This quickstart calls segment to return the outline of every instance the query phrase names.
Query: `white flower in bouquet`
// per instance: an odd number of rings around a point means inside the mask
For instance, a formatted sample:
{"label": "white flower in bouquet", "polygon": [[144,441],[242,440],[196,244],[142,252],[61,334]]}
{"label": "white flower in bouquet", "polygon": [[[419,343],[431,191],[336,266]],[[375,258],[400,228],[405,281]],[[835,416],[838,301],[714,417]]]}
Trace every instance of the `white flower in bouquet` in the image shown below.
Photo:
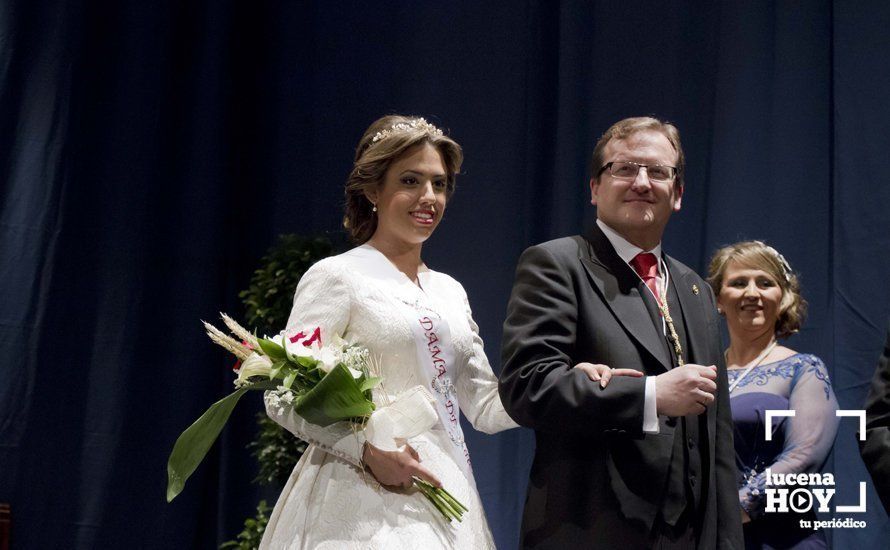
{"label": "white flower in bouquet", "polygon": [[329,346],[323,346],[319,327],[312,331],[291,329],[283,333],[283,346],[288,353],[294,357],[311,359],[317,364],[316,366],[326,373],[331,371],[339,362],[339,350],[333,349]]}
{"label": "white flower in bouquet", "polygon": [[273,340],[284,348],[293,357],[311,359],[322,372],[328,373],[338,365],[343,364],[357,380],[363,375],[360,363],[355,360],[355,354],[350,352],[355,348],[350,346],[348,342],[338,335],[332,336],[329,342],[323,344],[319,329],[315,327],[313,331],[293,329],[281,333],[277,339]]}
{"label": "white flower in bouquet", "polygon": [[318,368],[319,368],[326,373],[328,373],[340,363],[340,353],[336,350],[325,347],[313,351],[312,356],[314,359],[318,361]]}
{"label": "white flower in bouquet", "polygon": [[236,387],[240,387],[248,383],[251,377],[260,377],[269,378],[271,371],[272,363],[267,357],[254,352],[243,361],[237,371],[238,376],[234,383]]}

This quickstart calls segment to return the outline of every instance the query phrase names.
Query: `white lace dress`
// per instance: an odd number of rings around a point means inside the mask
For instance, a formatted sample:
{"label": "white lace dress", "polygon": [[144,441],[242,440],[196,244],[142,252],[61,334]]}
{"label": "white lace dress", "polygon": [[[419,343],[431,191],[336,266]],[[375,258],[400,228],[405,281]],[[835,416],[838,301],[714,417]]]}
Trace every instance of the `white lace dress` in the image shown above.
{"label": "white lace dress", "polygon": [[[267,414],[310,445],[294,469],[270,517],[260,548],[274,549],[367,548],[495,548],[468,461],[454,447],[461,442],[440,409],[440,421],[431,431],[409,440],[425,466],[437,475],[444,487],[469,508],[461,523],[448,523],[422,495],[412,490],[395,492],[382,487],[359,465],[364,438],[345,422],[322,428],[305,422],[289,408],[280,409],[267,403]],[[323,333],[340,334],[348,341],[364,346],[381,359],[383,391],[390,398],[418,384],[428,388],[437,374],[421,363],[408,303],[434,313],[447,323],[453,355],[448,374],[460,410],[476,429],[490,434],[517,426],[505,412],[498,395],[496,379],[491,370],[462,286],[449,276],[431,270],[419,273],[420,288],[394,267],[379,251],[366,244],[346,253],[320,261],[301,278],[287,328],[321,326]]]}

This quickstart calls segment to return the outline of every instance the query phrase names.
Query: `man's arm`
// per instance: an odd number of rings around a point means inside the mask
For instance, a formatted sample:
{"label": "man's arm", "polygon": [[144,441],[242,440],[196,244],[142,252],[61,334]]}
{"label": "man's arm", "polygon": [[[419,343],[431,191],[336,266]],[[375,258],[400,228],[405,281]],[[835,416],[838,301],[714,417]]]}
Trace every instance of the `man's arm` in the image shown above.
{"label": "man's arm", "polygon": [[[614,377],[605,389],[589,379],[583,370],[571,368],[581,361],[596,361],[594,357],[577,357],[576,341],[593,335],[577,334],[579,305],[570,271],[546,247],[536,246],[528,249],[521,256],[504,326],[502,357],[503,368],[499,387],[502,400],[507,411],[519,424],[539,430],[595,434],[610,430],[622,430],[634,435],[642,435],[645,378]],[[640,367],[636,365],[609,365],[619,367]]]}
{"label": "man's arm", "polygon": [[872,383],[866,402],[866,440],[859,443],[862,457],[885,509],[890,513],[890,330],[888,330],[887,338],[884,350],[873,378]]}
{"label": "man's arm", "polygon": [[[731,413],[726,366],[723,355],[718,353],[716,358],[717,390],[715,398],[716,413],[715,466],[717,510],[717,549],[744,549],[743,531],[741,521],[741,507],[738,500],[737,481],[737,471],[733,438],[733,422]],[[713,310],[707,321],[715,325],[719,322],[717,317],[715,300],[710,287],[706,285]],[[716,350],[723,348],[720,341],[714,343]]]}

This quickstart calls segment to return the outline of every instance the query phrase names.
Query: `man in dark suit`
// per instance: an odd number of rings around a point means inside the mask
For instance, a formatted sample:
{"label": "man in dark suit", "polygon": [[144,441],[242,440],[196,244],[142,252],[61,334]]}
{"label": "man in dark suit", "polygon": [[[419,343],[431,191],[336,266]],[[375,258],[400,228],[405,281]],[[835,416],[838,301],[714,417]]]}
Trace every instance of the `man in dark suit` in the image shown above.
{"label": "man in dark suit", "polygon": [[890,515],[890,329],[888,329],[887,337],[884,350],[873,378],[871,387],[866,400],[866,441],[860,441],[860,449],[862,457],[871,476],[875,487],[886,511]]}
{"label": "man in dark suit", "polygon": [[[661,252],[661,236],[671,214],[681,209],[684,157],[676,127],[645,116],[617,122],[602,136],[592,154],[591,203],[597,206],[597,225],[585,235],[559,239],[528,248],[520,259],[504,329],[500,393],[507,411],[519,424],[535,429],[536,447],[523,519],[521,545],[526,548],[743,548],[726,375],[713,296],[708,285],[690,269]],[[614,376],[604,389],[584,372],[594,364],[641,370],[646,377]]]}

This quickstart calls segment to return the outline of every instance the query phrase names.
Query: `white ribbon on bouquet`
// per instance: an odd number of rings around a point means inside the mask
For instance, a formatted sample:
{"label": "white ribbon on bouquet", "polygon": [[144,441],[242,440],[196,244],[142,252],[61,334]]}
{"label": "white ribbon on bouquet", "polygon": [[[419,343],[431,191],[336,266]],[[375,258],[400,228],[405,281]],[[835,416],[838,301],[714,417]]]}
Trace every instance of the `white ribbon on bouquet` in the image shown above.
{"label": "white ribbon on bouquet", "polygon": [[382,450],[391,451],[399,450],[406,444],[406,440],[421,434],[432,428],[440,420],[432,405],[434,401],[428,390],[418,385],[398,395],[393,402],[374,411],[366,423],[364,429],[365,437],[370,444]]}

